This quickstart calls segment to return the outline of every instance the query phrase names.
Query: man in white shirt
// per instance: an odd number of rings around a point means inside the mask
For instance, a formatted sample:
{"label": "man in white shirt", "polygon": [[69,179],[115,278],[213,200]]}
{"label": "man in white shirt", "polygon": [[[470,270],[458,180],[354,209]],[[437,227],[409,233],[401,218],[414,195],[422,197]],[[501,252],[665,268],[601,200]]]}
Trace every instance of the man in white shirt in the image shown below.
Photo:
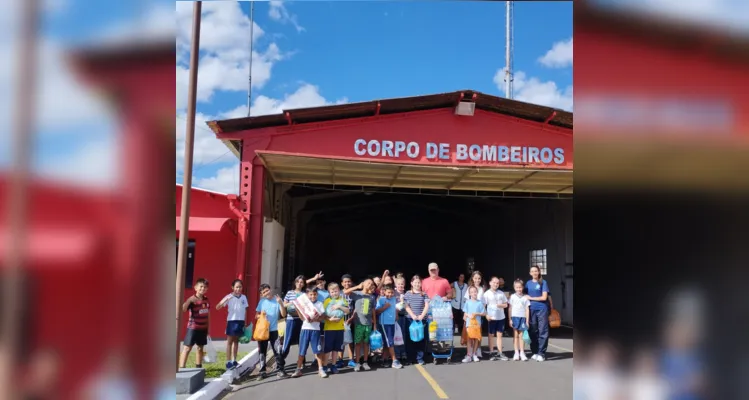
{"label": "man in white shirt", "polygon": [[[488,326],[488,333],[489,351],[491,355],[490,361],[495,361],[499,360],[506,361],[510,360],[502,352],[502,344],[501,339],[505,326],[505,316],[504,309],[508,307],[508,301],[504,293],[499,290],[499,279],[493,276],[490,281],[490,289],[483,293],[482,300],[486,307]],[[493,352],[496,344],[497,352]]]}

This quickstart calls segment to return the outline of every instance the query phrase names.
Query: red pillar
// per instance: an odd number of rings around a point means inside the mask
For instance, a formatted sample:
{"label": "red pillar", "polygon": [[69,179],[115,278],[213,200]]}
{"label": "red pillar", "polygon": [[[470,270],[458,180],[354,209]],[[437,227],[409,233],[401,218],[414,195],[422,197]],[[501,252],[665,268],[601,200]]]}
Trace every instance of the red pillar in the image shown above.
{"label": "red pillar", "polygon": [[[242,159],[240,167],[240,210],[247,218],[247,223],[239,225],[238,247],[237,278],[243,280],[250,305],[248,312],[250,314],[259,300],[259,290],[262,259],[263,225],[263,212],[265,184],[265,167],[257,156],[255,151],[264,147],[255,141],[247,145],[243,143]],[[251,317],[246,321],[252,321]]]}

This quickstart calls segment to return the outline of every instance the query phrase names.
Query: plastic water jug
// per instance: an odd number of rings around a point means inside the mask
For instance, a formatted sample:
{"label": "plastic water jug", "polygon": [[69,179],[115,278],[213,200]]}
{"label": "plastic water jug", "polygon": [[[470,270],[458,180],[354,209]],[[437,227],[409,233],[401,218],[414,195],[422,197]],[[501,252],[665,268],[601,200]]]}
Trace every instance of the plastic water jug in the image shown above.
{"label": "plastic water jug", "polygon": [[429,337],[430,341],[436,341],[437,339],[437,333],[438,325],[436,320],[432,320],[429,325]]}

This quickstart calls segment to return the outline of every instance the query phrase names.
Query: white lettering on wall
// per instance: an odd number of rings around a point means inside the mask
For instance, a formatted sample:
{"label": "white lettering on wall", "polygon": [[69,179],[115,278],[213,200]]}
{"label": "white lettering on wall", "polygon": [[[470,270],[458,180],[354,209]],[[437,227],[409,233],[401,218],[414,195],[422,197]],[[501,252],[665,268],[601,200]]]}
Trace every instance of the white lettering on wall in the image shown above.
{"label": "white lettering on wall", "polygon": [[[564,165],[566,160],[564,149],[560,148],[523,146],[511,146],[483,144],[455,144],[453,152],[449,143],[426,142],[424,146],[426,150],[423,157],[428,160],[440,160],[471,161],[479,163],[515,164],[528,165],[539,164],[554,165]],[[402,141],[357,139],[354,143],[354,151],[356,155],[361,156],[388,158],[399,158],[404,155],[412,160],[422,157],[420,151],[421,147],[419,143]]]}
{"label": "white lettering on wall", "polygon": [[367,142],[363,139],[357,139],[354,144],[354,150],[356,154],[360,156],[364,156],[366,153],[364,146]]}

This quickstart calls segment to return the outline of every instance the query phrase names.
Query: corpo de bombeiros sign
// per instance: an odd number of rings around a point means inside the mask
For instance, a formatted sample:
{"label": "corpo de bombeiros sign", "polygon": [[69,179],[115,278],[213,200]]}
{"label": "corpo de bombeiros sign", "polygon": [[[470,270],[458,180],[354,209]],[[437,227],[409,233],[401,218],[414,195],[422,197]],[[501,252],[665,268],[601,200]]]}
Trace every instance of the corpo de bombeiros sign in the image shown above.
{"label": "corpo de bombeiros sign", "polygon": [[491,162],[517,164],[548,164],[563,165],[565,161],[565,153],[563,148],[494,145],[488,144],[456,144],[427,142],[422,145],[417,142],[357,139],[354,143],[354,151],[356,155],[379,158],[398,158],[403,155],[412,159],[441,160],[471,161],[484,163]]}

